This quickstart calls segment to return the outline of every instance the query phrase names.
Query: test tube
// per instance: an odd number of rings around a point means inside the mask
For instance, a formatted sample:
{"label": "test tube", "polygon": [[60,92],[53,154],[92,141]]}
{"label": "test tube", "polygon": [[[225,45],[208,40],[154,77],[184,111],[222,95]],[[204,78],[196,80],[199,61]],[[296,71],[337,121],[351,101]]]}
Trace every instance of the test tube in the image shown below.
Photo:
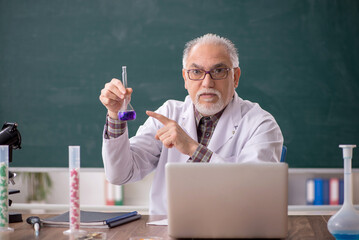
{"label": "test tube", "polygon": [[80,190],[79,186],[80,184],[79,180],[80,168],[80,146],[69,146],[69,184],[70,182],[69,189],[70,189],[69,194],[70,204],[69,215],[69,219],[70,229],[64,232],[64,234],[69,235],[73,235],[80,236],[86,234],[87,232],[83,230],[80,230],[80,194],[79,190]]}
{"label": "test tube", "polygon": [[7,145],[1,145],[0,148],[0,232],[3,232],[14,231],[14,229],[9,227],[8,200],[8,175],[9,153],[9,146]]}

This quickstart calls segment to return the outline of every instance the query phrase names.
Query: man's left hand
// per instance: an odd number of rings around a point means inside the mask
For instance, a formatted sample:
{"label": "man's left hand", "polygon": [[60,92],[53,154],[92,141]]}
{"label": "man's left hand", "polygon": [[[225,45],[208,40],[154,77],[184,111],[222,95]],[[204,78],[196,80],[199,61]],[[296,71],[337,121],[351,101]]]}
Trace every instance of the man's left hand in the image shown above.
{"label": "man's left hand", "polygon": [[179,151],[184,154],[191,156],[196,150],[199,144],[186,133],[178,124],[178,123],[160,114],[150,111],[146,111],[147,115],[156,119],[161,122],[164,126],[156,132],[155,138],[163,143],[165,147],[170,148],[175,147]]}

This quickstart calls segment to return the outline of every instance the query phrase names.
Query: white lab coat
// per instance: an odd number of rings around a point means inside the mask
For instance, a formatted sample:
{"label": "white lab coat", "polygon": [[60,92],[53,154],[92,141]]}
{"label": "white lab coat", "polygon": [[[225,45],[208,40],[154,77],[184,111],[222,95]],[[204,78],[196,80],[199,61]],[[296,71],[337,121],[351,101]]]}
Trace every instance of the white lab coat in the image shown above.
{"label": "white lab coat", "polygon": [[[109,181],[114,184],[122,184],[140,180],[153,171],[156,170],[151,188],[150,197],[150,214],[159,215],[167,215],[167,205],[165,181],[165,166],[167,162],[181,162],[185,163],[190,157],[181,153],[174,147],[169,149],[163,146],[162,142],[154,138],[156,133],[163,125],[157,120],[153,118],[148,118],[144,124],[138,130],[135,136],[129,139],[127,129],[124,134],[115,139],[103,139],[103,145],[102,152],[106,176]],[[224,111],[218,123],[210,141],[208,147],[213,153],[209,163],[232,162],[256,162],[260,161],[279,162],[283,143],[283,137],[280,129],[272,115],[260,108],[258,104],[243,100],[235,93],[233,98]],[[176,121],[184,130],[188,135],[197,140],[197,135],[193,104],[189,96],[187,96],[184,102],[180,101],[170,100],[164,103],[156,112]]]}

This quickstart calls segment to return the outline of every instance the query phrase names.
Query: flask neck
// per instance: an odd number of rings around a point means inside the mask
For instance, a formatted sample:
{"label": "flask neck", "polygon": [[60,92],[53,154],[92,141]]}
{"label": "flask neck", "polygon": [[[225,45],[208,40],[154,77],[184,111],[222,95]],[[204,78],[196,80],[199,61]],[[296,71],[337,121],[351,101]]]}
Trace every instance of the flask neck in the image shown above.
{"label": "flask neck", "polygon": [[352,185],[352,165],[351,167],[352,159],[350,158],[344,158],[344,201],[343,205],[353,205],[352,200],[352,194],[353,190]]}

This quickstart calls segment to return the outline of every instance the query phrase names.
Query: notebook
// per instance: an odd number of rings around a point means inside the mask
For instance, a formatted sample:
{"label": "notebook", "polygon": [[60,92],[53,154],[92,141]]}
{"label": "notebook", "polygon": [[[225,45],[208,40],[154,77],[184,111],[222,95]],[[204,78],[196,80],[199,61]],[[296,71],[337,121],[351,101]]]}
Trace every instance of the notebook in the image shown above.
{"label": "notebook", "polygon": [[288,228],[287,218],[288,192],[288,167],[286,163],[242,163],[238,164],[226,163],[222,164],[208,163],[167,163],[166,168],[166,182],[168,206],[168,231],[170,236],[176,238],[283,238],[287,236]]}
{"label": "notebook", "polygon": [[[112,228],[141,218],[141,215],[135,211],[131,212],[96,212],[86,211],[80,210],[80,228]],[[55,227],[69,227],[69,212],[65,212],[64,214],[58,215],[54,217],[43,219],[41,221],[44,226]]]}

